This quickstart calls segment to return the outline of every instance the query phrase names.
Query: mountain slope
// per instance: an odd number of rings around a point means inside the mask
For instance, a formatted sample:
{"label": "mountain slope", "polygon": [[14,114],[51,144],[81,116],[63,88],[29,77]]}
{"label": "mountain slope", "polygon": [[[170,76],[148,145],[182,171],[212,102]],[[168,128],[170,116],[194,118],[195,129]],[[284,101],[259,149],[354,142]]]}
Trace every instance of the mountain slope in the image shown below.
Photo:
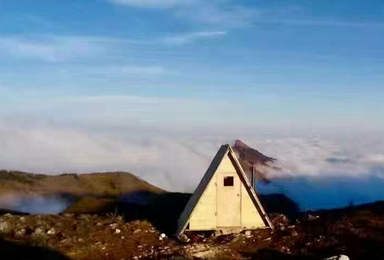
{"label": "mountain slope", "polygon": [[137,192],[149,192],[155,194],[163,194],[165,191],[129,173],[124,172],[102,173],[84,174],[80,175],[74,174],[65,174],[57,176],[52,176],[19,172],[0,171],[0,208],[31,213],[59,213],[63,211],[73,213],[107,213],[115,210],[115,205],[121,195]]}
{"label": "mountain slope", "polygon": [[100,196],[118,196],[122,194],[137,191],[148,191],[156,193],[161,193],[163,190],[137,177],[130,173],[124,172],[101,173],[83,174],[79,175],[75,174],[66,174],[55,176],[6,171],[0,171],[0,195],[12,194],[23,195],[44,195],[42,196],[61,194],[67,194],[75,196],[91,195]]}
{"label": "mountain slope", "polygon": [[250,147],[240,140],[236,140],[234,145],[232,147],[238,157],[239,161],[247,175],[250,175],[253,170],[257,180],[262,181],[266,183],[270,182],[268,175],[269,170],[281,170],[276,164],[277,159],[267,156],[263,154],[257,150]]}

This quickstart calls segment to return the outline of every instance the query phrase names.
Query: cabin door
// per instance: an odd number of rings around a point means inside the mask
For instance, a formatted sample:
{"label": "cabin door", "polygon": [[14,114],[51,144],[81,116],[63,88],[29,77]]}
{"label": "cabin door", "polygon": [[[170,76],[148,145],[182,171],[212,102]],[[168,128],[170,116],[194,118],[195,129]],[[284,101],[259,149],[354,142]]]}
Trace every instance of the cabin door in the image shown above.
{"label": "cabin door", "polygon": [[241,227],[241,185],[240,180],[237,173],[220,173],[217,177],[217,227]]}

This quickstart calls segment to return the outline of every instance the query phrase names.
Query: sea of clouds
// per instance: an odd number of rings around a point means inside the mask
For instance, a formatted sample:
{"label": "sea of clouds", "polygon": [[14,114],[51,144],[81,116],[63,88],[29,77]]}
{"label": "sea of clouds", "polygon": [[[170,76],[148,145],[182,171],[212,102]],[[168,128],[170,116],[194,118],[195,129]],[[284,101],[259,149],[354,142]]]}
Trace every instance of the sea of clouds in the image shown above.
{"label": "sea of clouds", "polygon": [[339,133],[334,135],[273,134],[232,130],[225,132],[213,130],[171,131],[142,127],[102,128],[67,125],[50,123],[50,124],[12,121],[0,121],[0,169],[52,174],[121,171],[128,171],[155,185],[171,191],[192,192],[202,177],[221,144],[231,143],[237,138],[242,139],[245,143],[267,155],[278,159],[278,164],[282,171],[269,171],[272,184],[258,184],[259,193],[283,193],[295,200],[303,210],[323,208],[332,208],[384,199],[384,161],[384,139],[379,135],[344,135]]}

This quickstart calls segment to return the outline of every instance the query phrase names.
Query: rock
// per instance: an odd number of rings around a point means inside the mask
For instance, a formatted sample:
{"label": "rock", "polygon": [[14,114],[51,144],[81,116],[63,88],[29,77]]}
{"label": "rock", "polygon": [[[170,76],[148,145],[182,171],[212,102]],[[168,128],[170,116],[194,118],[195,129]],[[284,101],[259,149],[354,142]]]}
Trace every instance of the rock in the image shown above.
{"label": "rock", "polygon": [[135,230],[133,233],[136,234],[141,232],[143,230],[140,229]]}
{"label": "rock", "polygon": [[32,235],[37,236],[39,236],[45,234],[45,231],[43,227],[39,227],[35,229]]}
{"label": "rock", "polygon": [[8,222],[4,221],[2,222],[0,222],[0,233],[7,233],[11,231],[11,226]]}
{"label": "rock", "polygon": [[51,235],[55,235],[56,234],[56,230],[53,228],[52,228],[46,232],[48,233],[46,234]]}
{"label": "rock", "polygon": [[290,253],[290,249],[287,247],[283,246],[281,249],[281,251],[288,253]]}
{"label": "rock", "polygon": [[116,229],[115,232],[115,234],[120,234],[121,232],[121,230],[120,229]]}
{"label": "rock", "polygon": [[79,239],[78,237],[77,242],[82,243],[84,242],[84,239],[80,238]]}
{"label": "rock", "polygon": [[223,235],[223,232],[220,230],[215,230],[214,235],[216,237]]}
{"label": "rock", "polygon": [[99,227],[103,226],[103,224],[99,222],[95,225]]}
{"label": "rock", "polygon": [[274,216],[272,216],[272,222],[275,227],[280,228],[284,226],[288,226],[289,224],[289,219],[283,214],[278,214]]}
{"label": "rock", "polygon": [[113,223],[109,225],[111,229],[117,229],[118,224],[117,223]]}
{"label": "rock", "polygon": [[349,257],[345,255],[339,255],[337,256],[330,257],[328,258],[323,259],[325,260],[349,260]]}
{"label": "rock", "polygon": [[140,259],[139,258],[138,256],[135,256],[131,259],[136,260]]}
{"label": "rock", "polygon": [[190,242],[190,239],[185,234],[181,234],[177,236],[178,240],[182,242],[186,243]]}
{"label": "rock", "polygon": [[160,233],[159,240],[161,241],[167,237],[163,232],[161,235]]}
{"label": "rock", "polygon": [[222,235],[238,234],[242,232],[242,230],[240,229],[224,229],[222,230],[221,231]]}
{"label": "rock", "polygon": [[306,218],[307,221],[313,221],[319,219],[319,216],[308,214]]}
{"label": "rock", "polygon": [[22,222],[25,222],[25,217],[20,217],[20,219],[18,219]]}
{"label": "rock", "polygon": [[17,236],[25,236],[26,234],[26,229],[22,229],[18,230],[15,234]]}
{"label": "rock", "polygon": [[4,215],[3,216],[3,217],[7,218],[11,218],[14,216],[12,214],[8,213]]}
{"label": "rock", "polygon": [[245,231],[245,233],[244,233],[246,237],[251,237],[252,233],[252,232],[248,230],[249,231]]}
{"label": "rock", "polygon": [[299,235],[297,231],[293,229],[290,231],[292,237],[298,237]]}
{"label": "rock", "polygon": [[216,255],[219,251],[219,249],[217,248],[204,245],[195,245],[195,246],[188,250],[187,249],[187,254],[192,256],[192,258],[205,259],[215,259]]}
{"label": "rock", "polygon": [[90,215],[86,214],[81,214],[79,217],[79,219],[85,219],[86,220],[90,218]]}

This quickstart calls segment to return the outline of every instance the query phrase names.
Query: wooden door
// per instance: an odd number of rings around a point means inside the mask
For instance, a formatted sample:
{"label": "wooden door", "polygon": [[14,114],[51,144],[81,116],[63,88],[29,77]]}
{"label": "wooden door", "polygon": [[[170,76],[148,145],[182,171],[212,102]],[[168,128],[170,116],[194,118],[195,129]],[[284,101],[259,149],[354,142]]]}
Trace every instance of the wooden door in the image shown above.
{"label": "wooden door", "polygon": [[217,177],[217,227],[241,227],[241,185],[240,180],[237,173],[220,173]]}

